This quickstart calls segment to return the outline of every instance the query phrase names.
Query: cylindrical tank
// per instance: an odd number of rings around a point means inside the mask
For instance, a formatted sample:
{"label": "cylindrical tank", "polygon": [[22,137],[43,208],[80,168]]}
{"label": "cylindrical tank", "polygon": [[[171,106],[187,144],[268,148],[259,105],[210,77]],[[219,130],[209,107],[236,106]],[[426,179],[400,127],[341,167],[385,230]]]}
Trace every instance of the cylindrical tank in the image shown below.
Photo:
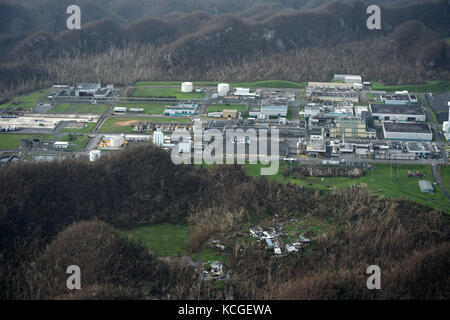
{"label": "cylindrical tank", "polygon": [[230,90],[230,88],[229,84],[225,83],[221,83],[219,84],[218,85],[218,95],[221,96],[226,96]]}
{"label": "cylindrical tank", "polygon": [[117,148],[121,147],[124,141],[123,137],[121,136],[111,136],[110,139],[110,146],[113,148]]}
{"label": "cylindrical tank", "polygon": [[193,91],[193,83],[191,82],[183,82],[181,86],[181,91],[184,92],[188,93]]}
{"label": "cylindrical tank", "polygon": [[101,155],[101,151],[99,150],[91,150],[89,154],[89,158],[91,162],[93,162],[97,160],[98,159],[100,159]]}

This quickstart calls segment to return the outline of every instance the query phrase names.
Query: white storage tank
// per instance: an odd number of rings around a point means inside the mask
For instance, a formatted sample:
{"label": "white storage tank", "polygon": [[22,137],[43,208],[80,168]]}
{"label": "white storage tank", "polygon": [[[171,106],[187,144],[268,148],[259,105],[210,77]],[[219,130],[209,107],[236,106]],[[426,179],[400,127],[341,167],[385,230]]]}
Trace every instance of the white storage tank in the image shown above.
{"label": "white storage tank", "polygon": [[183,82],[181,86],[181,91],[187,93],[189,93],[193,91],[193,83],[191,82]]}
{"label": "white storage tank", "polygon": [[99,159],[100,159],[101,155],[101,151],[99,150],[91,150],[89,154],[89,158],[91,162],[93,162]]}
{"label": "white storage tank", "polygon": [[111,136],[110,139],[110,147],[115,148],[119,148],[123,145],[124,141],[124,140],[123,136]]}
{"label": "white storage tank", "polygon": [[218,85],[218,95],[221,96],[226,96],[230,90],[230,88],[229,84],[225,83],[221,83],[219,84]]}

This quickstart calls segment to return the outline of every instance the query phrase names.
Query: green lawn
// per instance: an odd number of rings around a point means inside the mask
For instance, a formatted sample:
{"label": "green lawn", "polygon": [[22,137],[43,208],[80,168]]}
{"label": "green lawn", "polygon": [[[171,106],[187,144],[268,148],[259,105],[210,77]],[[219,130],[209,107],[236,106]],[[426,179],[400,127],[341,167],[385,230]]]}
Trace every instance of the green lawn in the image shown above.
{"label": "green lawn", "polygon": [[22,139],[32,139],[37,138],[42,140],[40,141],[53,141],[54,139],[54,135],[41,135],[25,134],[5,133],[1,133],[0,136],[0,149],[14,149],[18,148]]}
{"label": "green lawn", "polygon": [[446,38],[444,38],[444,39],[449,46],[450,46],[450,37]]}
{"label": "green lawn", "polygon": [[142,108],[144,109],[142,113],[145,114],[163,114],[164,111],[167,104],[161,103],[121,103],[116,106],[130,108]]}
{"label": "green lawn", "polygon": [[209,106],[207,112],[221,112],[226,109],[230,109],[240,111],[245,111],[246,106],[243,104],[228,104],[230,105],[224,104],[214,104]]}
{"label": "green lawn", "polygon": [[108,105],[100,104],[71,104],[65,103],[63,104],[57,104],[54,108],[50,110],[50,113],[94,113],[101,114],[105,113],[108,109],[109,107]]}
{"label": "green lawn", "polygon": [[292,106],[288,106],[287,116],[286,119],[289,120],[294,120],[294,119],[295,113],[294,115],[295,108]]}
{"label": "green lawn", "polygon": [[410,92],[432,92],[434,93],[444,91],[446,87],[450,86],[450,81],[429,81],[425,84],[407,85],[385,85],[378,82],[371,82],[371,90],[394,91],[399,91],[406,90]]}
{"label": "green lawn", "polygon": [[438,169],[443,183],[448,193],[449,192],[450,194],[450,166],[439,166]]}
{"label": "green lawn", "polygon": [[[280,169],[276,175],[266,177],[276,180],[281,183],[290,183],[310,188],[324,190],[330,190],[330,187],[339,189],[354,185],[367,186],[372,193],[384,196],[388,198],[401,198],[410,200],[430,207],[439,209],[450,213],[450,204],[437,186],[435,194],[426,194],[422,193],[418,185],[419,178],[411,178],[407,177],[407,170],[417,170],[427,175],[424,179],[434,182],[434,178],[432,174],[430,166],[422,165],[398,165],[398,177],[397,174],[397,166],[393,164],[391,174],[391,166],[386,164],[375,164],[373,171],[369,170],[366,175],[359,178],[335,177],[324,178],[318,177],[309,177],[301,178],[285,177],[282,173],[282,168],[288,165],[284,163],[280,163]],[[260,176],[261,164],[245,164],[245,170],[249,176]]]}
{"label": "green lawn", "polygon": [[[235,87],[251,87],[255,88],[259,87],[274,88],[302,88],[306,87],[306,82],[298,83],[299,82],[280,80],[267,80],[265,81],[241,82],[230,83],[230,86]],[[181,82],[168,81],[166,82],[137,82],[136,85],[137,87],[154,86],[181,86]],[[193,86],[215,86],[221,82],[207,81],[199,81],[197,82],[193,82]]]}
{"label": "green lawn", "polygon": [[131,94],[132,97],[142,97],[165,98],[189,99],[196,98],[204,98],[206,93],[195,93],[197,92],[185,93],[181,92],[181,88],[164,88],[144,87],[138,86]]}
{"label": "green lawn", "polygon": [[59,131],[61,132],[78,133],[88,133],[92,132],[92,131],[96,124],[96,122],[89,122],[91,123],[87,123],[85,127],[80,129],[74,128],[64,128]]}
{"label": "green lawn", "polygon": [[[50,90],[50,88],[46,89],[40,90],[24,95],[23,97],[18,97],[7,103],[0,105],[0,109],[3,109],[7,107],[16,108],[31,108],[42,101],[44,101],[47,97]],[[17,104],[12,104],[15,102],[20,102]]]}
{"label": "green lawn", "polygon": [[170,224],[157,224],[154,225],[139,227],[129,230],[120,230],[119,234],[130,239],[139,241],[158,256],[186,255],[189,237],[188,225],[184,225],[178,226]]}
{"label": "green lawn", "polygon": [[82,150],[89,140],[89,138],[87,135],[73,134],[68,134],[63,136],[62,136],[57,140],[60,141],[69,141],[71,145],[70,150],[78,151]]}

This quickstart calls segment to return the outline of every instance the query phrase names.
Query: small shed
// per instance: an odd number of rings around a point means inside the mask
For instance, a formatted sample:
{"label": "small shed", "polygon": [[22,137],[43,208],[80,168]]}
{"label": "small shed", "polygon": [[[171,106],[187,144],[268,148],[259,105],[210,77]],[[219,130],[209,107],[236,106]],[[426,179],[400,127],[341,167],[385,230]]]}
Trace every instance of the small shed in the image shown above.
{"label": "small shed", "polygon": [[422,192],[425,193],[432,193],[434,192],[434,188],[430,181],[426,180],[420,180],[419,182],[419,186]]}

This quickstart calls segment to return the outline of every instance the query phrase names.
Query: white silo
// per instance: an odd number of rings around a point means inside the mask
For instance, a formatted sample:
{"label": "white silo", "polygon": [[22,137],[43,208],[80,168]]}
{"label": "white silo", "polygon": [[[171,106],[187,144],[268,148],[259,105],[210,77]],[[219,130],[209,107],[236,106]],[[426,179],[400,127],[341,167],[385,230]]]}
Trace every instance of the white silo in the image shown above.
{"label": "white silo", "polygon": [[110,143],[110,147],[113,148],[119,148],[123,145],[124,141],[124,138],[121,136],[111,136],[109,137]]}
{"label": "white silo", "polygon": [[89,158],[91,162],[93,162],[99,159],[100,159],[101,155],[101,151],[99,150],[91,150],[89,154]]}
{"label": "white silo", "polygon": [[219,84],[218,85],[218,95],[221,96],[226,96],[230,90],[230,88],[229,84],[225,83],[221,83]]}
{"label": "white silo", "polygon": [[181,85],[181,91],[187,93],[192,92],[193,90],[193,83],[191,82],[183,82]]}

